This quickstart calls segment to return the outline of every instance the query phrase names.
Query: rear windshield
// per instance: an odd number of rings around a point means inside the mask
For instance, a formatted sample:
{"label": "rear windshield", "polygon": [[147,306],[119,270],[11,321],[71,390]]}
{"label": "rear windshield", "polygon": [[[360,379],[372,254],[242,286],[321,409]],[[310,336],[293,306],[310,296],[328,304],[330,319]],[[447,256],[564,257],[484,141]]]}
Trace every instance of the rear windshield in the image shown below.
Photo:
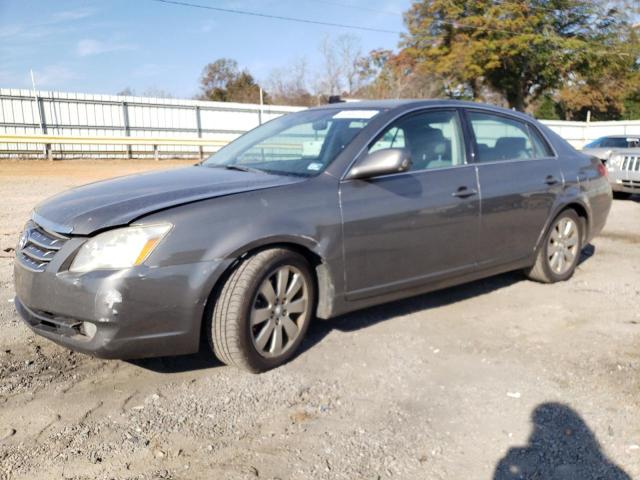
{"label": "rear windshield", "polygon": [[321,173],[334,159],[380,111],[368,109],[352,109],[332,109],[310,110],[286,115],[269,122],[247,133],[223,148],[206,160],[203,165],[207,167],[235,167],[255,169],[269,173],[302,176],[312,176]]}

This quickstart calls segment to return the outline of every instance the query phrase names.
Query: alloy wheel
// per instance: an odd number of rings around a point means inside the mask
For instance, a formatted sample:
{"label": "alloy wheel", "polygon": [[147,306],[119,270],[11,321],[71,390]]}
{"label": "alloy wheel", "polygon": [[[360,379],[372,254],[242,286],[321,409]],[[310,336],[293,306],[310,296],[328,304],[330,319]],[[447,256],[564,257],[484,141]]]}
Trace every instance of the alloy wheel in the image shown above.
{"label": "alloy wheel", "polygon": [[579,252],[579,230],[577,225],[572,218],[562,217],[556,223],[550,234],[547,249],[547,257],[550,269],[557,275],[562,275],[571,269]]}
{"label": "alloy wheel", "polygon": [[301,271],[292,265],[286,265],[279,267],[268,275],[263,281],[259,288],[252,305],[250,321],[251,335],[255,347],[259,354],[268,358],[279,356],[287,352],[303,329],[303,323],[308,319],[307,310],[309,306],[309,287],[305,278]]}

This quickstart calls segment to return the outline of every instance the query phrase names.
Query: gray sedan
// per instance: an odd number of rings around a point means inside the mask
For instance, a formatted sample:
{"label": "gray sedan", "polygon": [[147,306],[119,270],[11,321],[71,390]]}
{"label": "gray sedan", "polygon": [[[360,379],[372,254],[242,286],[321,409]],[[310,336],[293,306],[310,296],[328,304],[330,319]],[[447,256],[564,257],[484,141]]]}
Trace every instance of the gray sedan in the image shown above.
{"label": "gray sedan", "polygon": [[382,101],[330,105],[281,117],[250,131],[199,165],[176,170],[136,175],[95,183],[57,195],[36,207],[18,243],[15,266],[16,308],[33,331],[67,347],[101,357],[126,358],[190,353],[197,350],[204,335],[216,356],[225,363],[257,372],[272,368],[292,358],[313,318],[326,319],[351,311],[521,268],[529,278],[546,283],[568,280],[574,273],[582,247],[603,228],[611,205],[611,190],[601,161],[578,152],[550,130],[526,115],[484,105],[451,101]]}

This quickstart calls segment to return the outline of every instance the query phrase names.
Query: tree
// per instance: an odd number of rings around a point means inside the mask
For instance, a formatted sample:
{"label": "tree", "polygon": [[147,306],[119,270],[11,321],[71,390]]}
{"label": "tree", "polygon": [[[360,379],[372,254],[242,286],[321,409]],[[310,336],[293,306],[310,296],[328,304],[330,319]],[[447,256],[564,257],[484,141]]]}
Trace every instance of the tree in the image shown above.
{"label": "tree", "polygon": [[360,76],[359,74],[362,55],[362,51],[360,41],[357,36],[349,34],[339,36],[336,40],[335,45],[337,50],[345,88],[347,94],[352,94],[358,89]]}
{"label": "tree", "polygon": [[339,95],[343,86],[341,64],[339,59],[333,42],[327,34],[320,45],[319,49],[323,61],[316,88],[319,92],[329,95]]}
{"label": "tree", "polygon": [[121,96],[135,96],[136,94],[134,89],[128,86],[116,93],[116,95]]}
{"label": "tree", "polygon": [[351,95],[357,92],[361,82],[361,71],[363,58],[360,40],[357,36],[346,34],[339,36],[334,39],[326,35],[319,47],[322,60],[321,68],[317,76],[318,80],[315,86],[317,95],[338,95],[342,94]]}
{"label": "tree", "polygon": [[221,58],[212,63],[208,64],[204,69],[200,80],[201,90],[200,99],[218,101],[222,101],[248,103],[259,103],[260,99],[260,87],[256,82],[252,75],[246,70],[240,70],[236,61],[228,58]]}
{"label": "tree", "polygon": [[[175,97],[169,92],[163,89],[155,87],[147,87],[139,96],[145,97],[164,98],[170,99]],[[115,95],[122,96],[137,96],[138,94],[135,89],[130,87],[126,87],[119,92]]]}
{"label": "tree", "polygon": [[270,103],[284,105],[311,106],[316,103],[316,98],[309,92],[307,78],[307,63],[305,58],[299,58],[288,67],[273,69],[265,83],[270,93]]}
{"label": "tree", "polygon": [[429,74],[435,75],[441,80],[445,95],[464,98],[483,99],[483,89],[489,88],[503,95],[510,107],[523,111],[544,94],[564,86],[578,70],[582,76],[589,75],[581,66],[595,52],[610,52],[621,47],[621,39],[610,33],[628,28],[628,19],[616,9],[607,9],[607,4],[589,0],[504,0],[499,2],[491,0],[421,0],[414,3],[405,16],[408,31],[402,42],[402,50],[415,59],[415,71],[422,75]]}
{"label": "tree", "polygon": [[432,76],[422,76],[415,73],[415,61],[403,51],[397,54],[389,50],[379,49],[370,52],[368,56],[361,59],[359,73],[363,86],[356,92],[357,96],[367,98],[394,98],[427,97],[433,96],[439,89]]}
{"label": "tree", "polygon": [[[585,119],[589,110],[594,120],[610,120],[623,118],[626,110],[634,108],[633,99],[634,92],[640,92],[640,40],[637,29],[628,23],[612,21],[608,23],[601,24],[596,43],[590,45],[581,52],[574,63],[574,67],[557,93],[556,98],[567,119]],[[611,8],[607,13],[609,20],[625,15]]]}
{"label": "tree", "polygon": [[148,87],[142,92],[141,96],[145,97],[164,98],[169,99],[176,98],[171,93],[163,89],[155,87]]}

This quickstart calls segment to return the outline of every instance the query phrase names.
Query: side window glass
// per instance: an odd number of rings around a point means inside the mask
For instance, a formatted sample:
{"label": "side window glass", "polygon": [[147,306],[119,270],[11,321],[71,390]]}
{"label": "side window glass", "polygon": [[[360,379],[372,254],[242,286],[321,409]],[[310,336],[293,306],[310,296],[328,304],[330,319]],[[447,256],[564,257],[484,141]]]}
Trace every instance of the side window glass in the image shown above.
{"label": "side window glass", "polygon": [[530,135],[534,150],[534,154],[536,158],[552,157],[554,154],[550,147],[535,127],[528,125]]}
{"label": "side window glass", "polygon": [[392,127],[385,132],[382,137],[379,138],[369,150],[369,153],[373,152],[377,150],[388,148],[405,148],[404,131],[400,128],[396,127]]}
{"label": "side window glass", "polygon": [[518,121],[495,115],[477,112],[469,112],[469,117],[476,139],[478,149],[476,161],[481,162],[488,162],[506,160],[535,158],[534,150],[525,124]]}
{"label": "side window glass", "polygon": [[465,160],[464,142],[461,131],[459,118],[455,111],[430,111],[409,115],[394,122],[378,138],[369,149],[369,153],[385,148],[406,148],[410,153],[413,171],[428,169],[444,168],[464,164]]}

